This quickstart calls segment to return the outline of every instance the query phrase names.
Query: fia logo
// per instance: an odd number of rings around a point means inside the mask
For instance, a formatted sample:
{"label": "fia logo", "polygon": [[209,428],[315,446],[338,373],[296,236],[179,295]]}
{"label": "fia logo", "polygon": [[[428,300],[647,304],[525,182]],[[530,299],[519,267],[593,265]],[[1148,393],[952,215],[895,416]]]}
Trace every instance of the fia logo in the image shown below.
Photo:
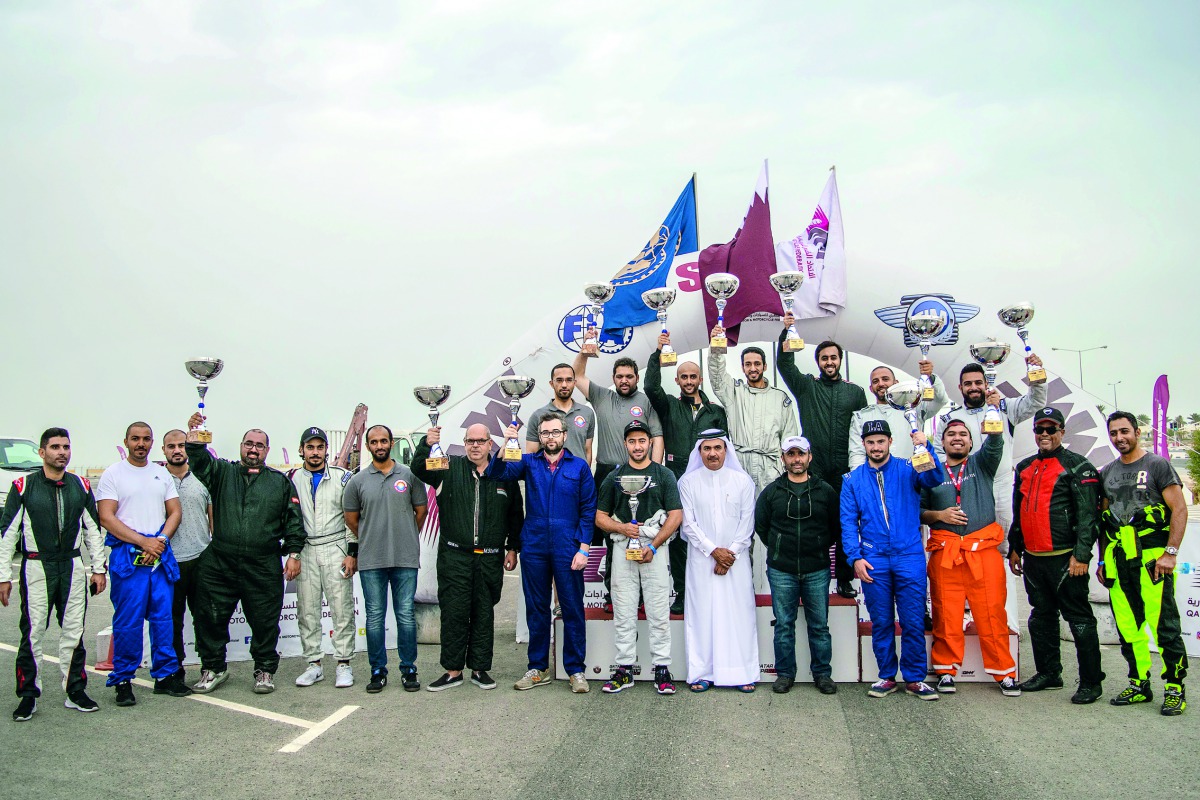
{"label": "fia logo", "polygon": [[930,341],[936,345],[951,345],[957,343],[959,336],[959,324],[970,320],[977,316],[980,310],[978,306],[956,302],[954,296],[942,294],[929,294],[925,295],[906,295],[902,297],[898,306],[877,309],[873,312],[881,321],[890,326],[904,331],[904,343],[906,347],[916,347],[918,342],[908,331],[907,322],[910,317],[919,313],[933,313],[946,320],[947,324],[942,333]]}
{"label": "fia logo", "polygon": [[[557,332],[560,343],[571,352],[580,352],[589,319],[588,311],[589,307],[585,305],[579,305],[568,311],[560,321]],[[615,331],[601,331],[599,339],[599,351],[604,354],[616,354],[625,349],[632,342],[633,329],[628,327]]]}

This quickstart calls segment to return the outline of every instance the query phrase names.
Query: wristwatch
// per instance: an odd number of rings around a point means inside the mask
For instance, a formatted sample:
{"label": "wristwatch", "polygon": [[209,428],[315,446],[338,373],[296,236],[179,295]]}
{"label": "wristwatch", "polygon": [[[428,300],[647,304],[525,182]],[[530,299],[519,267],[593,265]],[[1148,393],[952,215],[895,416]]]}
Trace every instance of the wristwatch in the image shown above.
{"label": "wristwatch", "polygon": [[299,556],[300,557],[298,553],[290,553],[288,556],[289,559],[292,559],[299,560]]}
{"label": "wristwatch", "polygon": [[1177,556],[1179,551],[1177,547],[1167,546],[1165,549],[1165,554],[1173,556]]}

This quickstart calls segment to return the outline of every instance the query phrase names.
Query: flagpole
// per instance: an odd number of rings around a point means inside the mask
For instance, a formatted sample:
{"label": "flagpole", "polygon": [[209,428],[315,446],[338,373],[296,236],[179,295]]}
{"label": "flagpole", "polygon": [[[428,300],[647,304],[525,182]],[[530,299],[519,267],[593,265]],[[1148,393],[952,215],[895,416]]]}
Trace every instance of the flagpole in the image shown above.
{"label": "flagpole", "polygon": [[696,234],[697,246],[699,249],[701,240],[699,236],[698,221],[698,195],[696,189],[697,172],[693,172],[691,180],[693,188],[693,204],[695,215],[695,217],[693,221]]}

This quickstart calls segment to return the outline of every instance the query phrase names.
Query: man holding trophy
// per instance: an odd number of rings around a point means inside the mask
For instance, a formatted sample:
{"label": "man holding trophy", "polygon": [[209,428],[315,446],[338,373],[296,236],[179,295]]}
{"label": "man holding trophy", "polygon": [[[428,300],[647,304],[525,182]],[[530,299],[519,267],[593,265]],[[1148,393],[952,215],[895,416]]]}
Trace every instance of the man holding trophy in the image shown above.
{"label": "man holding trophy", "polygon": [[[888,390],[896,384],[896,377],[891,368],[881,365],[871,371],[869,389],[876,398],[875,403],[854,412],[848,434],[849,466],[851,470],[865,462],[866,458],[860,433],[867,420],[878,419],[887,421],[890,428],[902,430],[907,424],[905,410],[896,407],[888,402]],[[948,402],[944,384],[933,372],[933,362],[923,358],[919,363],[920,375],[929,377],[934,393],[934,400],[922,400],[912,412],[916,417],[919,427],[923,429],[925,424]],[[911,437],[893,437],[891,455],[902,460],[911,459],[914,451]]]}
{"label": "man holding trophy", "polygon": [[671,675],[670,588],[667,553],[660,551],[681,524],[683,515],[675,476],[666,467],[651,461],[650,431],[645,422],[634,420],[623,430],[629,461],[607,476],[600,488],[596,514],[596,527],[609,535],[614,556],[612,566],[612,595],[615,629],[616,669],[602,690],[606,693],[617,693],[632,685],[637,641],[637,615],[640,595],[644,604],[649,630],[655,689],[660,694],[674,694],[675,686]]}

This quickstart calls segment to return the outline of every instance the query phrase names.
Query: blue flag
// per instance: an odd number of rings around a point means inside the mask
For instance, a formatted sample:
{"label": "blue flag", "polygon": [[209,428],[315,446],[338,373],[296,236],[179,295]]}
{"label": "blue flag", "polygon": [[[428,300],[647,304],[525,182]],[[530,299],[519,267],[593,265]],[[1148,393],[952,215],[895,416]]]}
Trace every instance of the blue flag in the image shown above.
{"label": "blue flag", "polygon": [[639,254],[619,271],[611,280],[616,288],[614,296],[604,306],[603,327],[606,332],[643,325],[656,319],[656,313],[642,302],[641,295],[647,290],[666,286],[675,255],[679,253],[689,253],[698,251],[694,185],[694,177],[679,196],[670,212]]}

